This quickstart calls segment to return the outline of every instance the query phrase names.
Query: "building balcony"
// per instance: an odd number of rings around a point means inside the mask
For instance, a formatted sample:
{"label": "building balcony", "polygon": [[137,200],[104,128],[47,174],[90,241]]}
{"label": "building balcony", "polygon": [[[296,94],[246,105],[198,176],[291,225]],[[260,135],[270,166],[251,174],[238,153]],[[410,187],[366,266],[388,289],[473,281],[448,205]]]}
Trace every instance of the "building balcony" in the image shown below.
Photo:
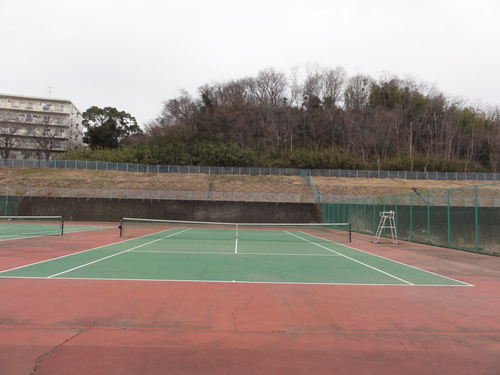
{"label": "building balcony", "polygon": [[55,103],[46,103],[23,101],[12,101],[2,100],[0,103],[0,109],[15,111],[24,111],[44,113],[57,113],[71,115],[74,111],[71,105],[67,103],[63,104]]}

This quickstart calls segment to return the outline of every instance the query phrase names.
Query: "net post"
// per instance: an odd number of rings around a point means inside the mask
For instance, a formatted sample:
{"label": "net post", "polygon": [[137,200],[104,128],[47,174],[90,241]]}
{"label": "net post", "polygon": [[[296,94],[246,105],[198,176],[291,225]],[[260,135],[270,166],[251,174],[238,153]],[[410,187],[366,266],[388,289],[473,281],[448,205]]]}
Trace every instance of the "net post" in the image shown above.
{"label": "net post", "polygon": [[238,233],[239,227],[238,223],[235,224],[236,228],[236,239],[238,239]]}
{"label": "net post", "polygon": [[352,241],[352,232],[351,223],[349,223],[348,226],[348,243],[351,243]]}
{"label": "net post", "polygon": [[61,237],[64,233],[64,220],[61,216]]}
{"label": "net post", "polygon": [[119,228],[120,232],[120,238],[123,238],[123,217],[120,221],[120,224],[118,228]]}

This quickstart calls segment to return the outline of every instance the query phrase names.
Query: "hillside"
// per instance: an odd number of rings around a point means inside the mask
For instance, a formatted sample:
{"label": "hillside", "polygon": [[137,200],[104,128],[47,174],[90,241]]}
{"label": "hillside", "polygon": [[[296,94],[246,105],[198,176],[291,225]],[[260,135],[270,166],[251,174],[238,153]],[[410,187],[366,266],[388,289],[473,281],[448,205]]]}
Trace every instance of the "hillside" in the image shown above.
{"label": "hillside", "polygon": [[[24,195],[28,194],[29,189],[45,187],[54,188],[74,188],[94,190],[110,189],[178,191],[194,191],[199,192],[210,191],[233,192],[288,193],[307,194],[311,191],[301,178],[296,176],[258,176],[236,175],[180,174],[133,173],[129,172],[58,169],[42,169],[12,168],[2,167],[0,171],[0,187],[15,188],[17,194]],[[314,177],[313,181],[318,191],[323,193],[325,200],[337,200],[349,198],[374,196],[409,193],[415,190],[424,191],[484,184],[484,181],[450,181],[383,179],[320,177]]]}

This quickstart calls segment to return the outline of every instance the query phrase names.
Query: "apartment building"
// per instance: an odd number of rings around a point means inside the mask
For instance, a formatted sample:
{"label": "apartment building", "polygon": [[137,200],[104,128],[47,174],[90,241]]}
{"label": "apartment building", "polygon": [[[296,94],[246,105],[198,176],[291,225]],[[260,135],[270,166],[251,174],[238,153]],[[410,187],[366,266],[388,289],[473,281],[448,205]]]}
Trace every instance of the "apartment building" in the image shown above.
{"label": "apartment building", "polygon": [[70,100],[16,95],[0,94],[0,159],[5,158],[23,159],[24,158],[51,159],[69,150],[83,146],[83,135],[82,114]]}

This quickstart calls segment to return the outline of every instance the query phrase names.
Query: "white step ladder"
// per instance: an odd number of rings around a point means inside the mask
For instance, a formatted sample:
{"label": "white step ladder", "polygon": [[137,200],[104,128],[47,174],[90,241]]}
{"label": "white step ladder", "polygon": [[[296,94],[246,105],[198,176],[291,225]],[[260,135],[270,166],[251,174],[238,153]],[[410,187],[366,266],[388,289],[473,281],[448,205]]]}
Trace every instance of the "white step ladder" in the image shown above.
{"label": "white step ladder", "polygon": [[[379,213],[379,214],[381,218],[375,237],[374,243],[378,243],[383,230],[383,229],[388,228],[386,229],[391,229],[392,243],[397,244],[399,244],[397,237],[396,227],[395,222],[394,215],[394,211],[383,211]],[[387,219],[388,220],[388,224],[386,226],[386,224]]]}

